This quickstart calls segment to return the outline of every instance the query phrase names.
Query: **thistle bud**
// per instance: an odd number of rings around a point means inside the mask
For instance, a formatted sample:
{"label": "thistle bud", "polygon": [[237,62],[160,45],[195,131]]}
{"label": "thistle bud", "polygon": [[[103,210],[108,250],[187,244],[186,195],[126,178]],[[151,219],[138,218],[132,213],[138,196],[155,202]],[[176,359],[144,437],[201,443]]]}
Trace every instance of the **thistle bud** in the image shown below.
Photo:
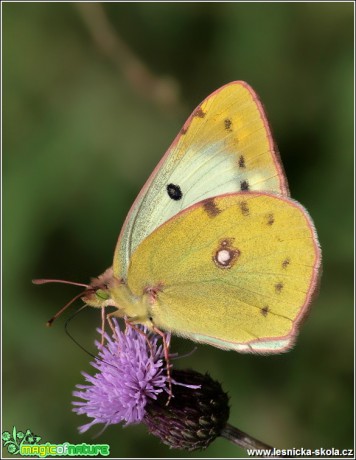
{"label": "thistle bud", "polygon": [[[182,385],[173,385],[174,391],[173,396],[167,406],[167,396],[161,393],[156,400],[151,400],[146,407],[146,414],[143,421],[147,425],[149,432],[158,437],[164,443],[172,448],[191,451],[205,448],[220,435],[227,422],[229,415],[228,397],[218,382],[213,380],[208,374],[204,375],[192,370],[173,370],[172,379]],[[200,388],[188,388],[193,385]]]}

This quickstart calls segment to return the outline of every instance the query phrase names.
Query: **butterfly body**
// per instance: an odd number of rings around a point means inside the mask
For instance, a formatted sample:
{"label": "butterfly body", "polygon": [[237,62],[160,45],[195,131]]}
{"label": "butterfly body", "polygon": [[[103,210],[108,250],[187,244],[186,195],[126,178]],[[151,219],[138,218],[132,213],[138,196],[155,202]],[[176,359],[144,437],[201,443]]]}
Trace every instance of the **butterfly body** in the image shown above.
{"label": "butterfly body", "polygon": [[113,306],[117,308],[116,314],[132,322],[167,331],[218,347],[242,352],[273,353],[288,350],[294,343],[299,323],[307,311],[317,284],[321,255],[313,222],[304,208],[289,197],[287,181],[260,102],[251,88],[245,82],[232,82],[212,94],[196,108],[136,199],[126,219],[115,250],[113,266],[94,282],[82,300],[94,307]]}

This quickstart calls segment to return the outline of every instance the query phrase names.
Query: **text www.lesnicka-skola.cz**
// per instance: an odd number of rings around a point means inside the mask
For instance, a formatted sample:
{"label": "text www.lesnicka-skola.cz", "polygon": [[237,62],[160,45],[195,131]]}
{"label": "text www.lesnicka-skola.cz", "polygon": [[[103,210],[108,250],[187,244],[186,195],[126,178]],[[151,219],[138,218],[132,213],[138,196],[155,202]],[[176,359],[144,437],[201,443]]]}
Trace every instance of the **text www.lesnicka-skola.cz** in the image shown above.
{"label": "text www.lesnicka-skola.cz", "polygon": [[251,457],[285,457],[283,456],[292,457],[339,457],[354,458],[354,449],[323,448],[311,449],[306,448],[302,448],[280,449],[274,448],[272,449],[247,449],[247,454]]}

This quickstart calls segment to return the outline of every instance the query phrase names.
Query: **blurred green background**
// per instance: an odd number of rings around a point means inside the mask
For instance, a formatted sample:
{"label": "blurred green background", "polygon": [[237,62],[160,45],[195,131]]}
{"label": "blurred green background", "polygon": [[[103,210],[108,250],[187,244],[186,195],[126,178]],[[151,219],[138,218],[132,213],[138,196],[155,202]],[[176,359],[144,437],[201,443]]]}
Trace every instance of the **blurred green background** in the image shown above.
{"label": "blurred green background", "polygon": [[[59,285],[32,286],[31,278],[52,277],[85,282],[111,265],[114,247],[124,218],[140,188],[196,105],[215,89],[232,80],[246,80],[255,88],[266,108],[285,167],[293,197],[306,206],[315,222],[323,251],[323,275],[318,299],[301,331],[296,347],[290,353],[269,357],[244,355],[199,345],[196,352],[175,365],[210,373],[230,395],[231,412],[230,423],[275,447],[322,447],[351,448],[353,444],[353,229],[353,3],[276,3],[115,3],[94,5],[69,3],[7,3],[3,5],[3,233],[3,430],[28,428],[43,438],[43,442],[94,442],[110,443],[112,457],[244,457],[244,451],[219,438],[206,451],[193,453],[170,450],[140,426],[112,426],[95,439],[100,427],[80,436],[76,428],[87,421],[71,412],[71,393],[77,383],[82,383],[81,371],[89,369],[90,357],[77,348],[64,332],[65,315],[50,330],[43,327],[47,319],[79,291],[75,287]],[[72,321],[70,331],[83,346],[92,351],[95,329],[100,323],[99,312],[88,309]],[[194,343],[174,338],[171,350],[186,353],[193,349]]]}

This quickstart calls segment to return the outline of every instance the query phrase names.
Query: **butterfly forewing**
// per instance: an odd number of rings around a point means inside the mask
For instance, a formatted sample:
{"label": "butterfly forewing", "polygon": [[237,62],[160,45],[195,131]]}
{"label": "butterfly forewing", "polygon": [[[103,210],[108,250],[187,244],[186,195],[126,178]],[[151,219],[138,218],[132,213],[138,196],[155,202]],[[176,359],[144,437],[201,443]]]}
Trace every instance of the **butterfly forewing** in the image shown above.
{"label": "butterfly forewing", "polygon": [[139,244],[160,225],[184,209],[204,199],[229,193],[244,191],[264,191],[288,196],[288,186],[279,157],[272,139],[269,127],[262,106],[253,90],[245,82],[233,82],[216,91],[206,99],[195,110],[184,125],[181,131],[150,177],[131,208],[120,235],[114,255],[114,275],[126,279],[129,262],[132,254]]}

